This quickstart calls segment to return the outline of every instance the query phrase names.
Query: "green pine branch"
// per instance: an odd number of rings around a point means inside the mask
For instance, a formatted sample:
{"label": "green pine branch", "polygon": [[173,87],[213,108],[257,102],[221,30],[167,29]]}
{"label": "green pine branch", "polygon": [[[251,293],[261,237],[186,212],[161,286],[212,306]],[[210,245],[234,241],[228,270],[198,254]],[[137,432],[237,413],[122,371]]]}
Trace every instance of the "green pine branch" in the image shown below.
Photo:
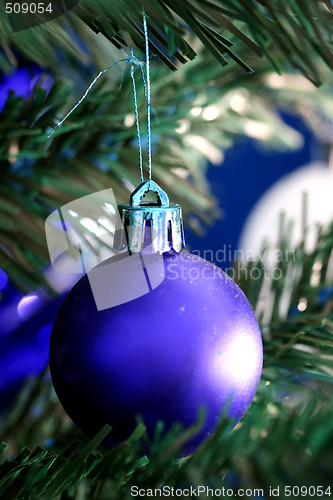
{"label": "green pine branch", "polygon": [[[186,40],[187,32],[193,33],[221,65],[225,66],[232,60],[248,71],[252,69],[237,55],[238,45],[244,46],[259,59],[264,55],[279,73],[286,64],[301,72],[318,86],[321,82],[320,71],[313,59],[321,58],[332,70],[333,66],[331,39],[332,6],[329,2],[316,1],[276,1],[237,0],[228,1],[188,0],[180,2],[173,0],[154,0],[150,2],[143,2],[136,0],[119,0],[111,2],[86,0],[78,5],[74,10],[75,15],[79,17],[95,32],[101,32],[104,36],[118,47],[133,43],[140,48],[144,48],[144,39],[141,27],[143,5],[148,18],[148,29],[163,46],[181,62],[194,58],[196,53]],[[175,68],[172,59],[160,50],[152,39],[151,44],[151,53],[158,55],[170,68]],[[277,54],[271,53],[273,46]]]}
{"label": "green pine branch", "polygon": [[[144,50],[144,37],[142,27],[142,7],[145,7],[150,35],[150,51],[172,69],[176,69],[177,62],[182,63],[195,58],[197,53],[196,43],[189,38],[189,34],[194,35],[223,67],[234,61],[247,71],[255,70],[264,56],[276,71],[280,73],[291,67],[300,72],[318,86],[322,81],[322,73],[317,61],[322,61],[328,68],[333,69],[333,60],[331,39],[332,31],[332,6],[330,2],[319,0],[272,0],[268,1],[246,0],[188,0],[180,2],[175,0],[154,0],[149,2],[137,0],[85,0],[78,3],[71,13],[38,27],[12,34],[6,14],[1,17],[0,28],[0,39],[7,49],[0,62],[6,72],[16,59],[8,47],[13,46],[30,59],[42,65],[48,65],[56,59],[55,49],[60,48],[62,52],[69,53],[72,60],[75,56],[84,59],[84,55],[73,38],[66,29],[70,26],[75,32],[79,29],[88,42],[92,40],[91,34],[101,34],[117,48],[134,47]],[[244,57],[240,57],[239,52],[242,48],[246,49]],[[90,33],[83,29],[85,25]],[[255,57],[250,63],[251,56]]]}
{"label": "green pine branch", "polygon": [[[0,175],[1,179],[0,200],[2,209],[0,232],[1,247],[0,264],[17,286],[28,291],[44,282],[43,271],[48,259],[43,223],[51,211],[72,200],[111,186],[119,203],[127,201],[132,187],[139,183],[138,155],[133,111],[134,107],[129,69],[125,68],[120,91],[116,80],[112,86],[101,80],[63,125],[56,130],[50,141],[47,137],[51,129],[79,99],[71,93],[72,87],[66,82],[56,82],[46,98],[44,89],[38,88],[28,101],[10,94],[1,116],[0,131]],[[246,84],[245,75],[236,85],[227,71],[223,75],[207,53],[202,53],[175,78],[173,74],[156,65],[152,66],[152,99],[154,110],[152,121],[153,132],[155,139],[153,154],[153,176],[168,193],[171,198],[182,205],[185,220],[193,230],[200,231],[200,224],[210,224],[218,214],[217,202],[211,198],[205,178],[205,172],[208,160],[217,163],[222,161],[222,151],[231,147],[239,136],[250,134],[249,125],[264,131],[264,135],[253,135],[261,142],[277,147],[289,148],[299,145],[301,137],[282,122],[265,96],[255,97],[261,72],[249,91],[243,89]],[[142,135],[146,134],[145,117],[146,112],[142,82],[137,74],[137,82]],[[236,111],[233,106],[234,99],[243,101],[243,109]],[[215,83],[207,88],[205,80],[199,75],[204,75]],[[192,82],[190,94],[185,84],[188,80]],[[235,62],[229,71],[239,72]],[[147,160],[144,150],[144,165]]]}
{"label": "green pine branch", "polygon": [[[16,65],[15,51],[25,58],[49,69],[56,76],[56,82],[48,97],[40,89],[27,101],[10,96],[1,116],[0,133],[0,199],[2,211],[0,223],[0,264],[19,288],[28,291],[44,282],[43,272],[48,259],[44,233],[44,221],[50,211],[74,199],[109,186],[114,189],[117,201],[127,201],[130,187],[138,184],[138,158],[135,141],[135,126],[125,126],[125,118],[133,119],[133,109],[129,71],[125,70],[121,92],[118,86],[122,71],[120,66],[112,70],[54,135],[52,144],[46,138],[51,126],[55,125],[78,100],[80,93],[61,78],[61,71],[74,70],[88,83],[94,75],[82,75],[82,65],[94,59],[97,72],[123,56],[111,49],[108,39],[128,42],[132,35],[142,49],[141,14],[141,3],[133,0],[126,5],[122,2],[80,2],[74,13],[38,27],[12,34],[6,16],[0,18],[0,38],[4,52],[0,62],[5,72]],[[322,2],[313,2],[303,10],[314,15],[307,20],[299,11],[298,2],[285,3],[283,9],[278,1],[268,4],[253,2],[252,16],[246,15],[249,3],[235,2],[181,2],[182,13],[194,19],[196,36],[183,38],[189,26],[176,12],[179,2],[167,4],[156,0],[145,5],[150,29],[166,34],[165,42],[170,50],[190,58],[195,55],[188,43],[195,45],[196,58],[175,74],[160,65],[157,59],[152,61],[152,102],[159,121],[153,119],[153,133],[158,141],[154,146],[154,177],[173,199],[182,205],[186,223],[194,230],[200,232],[203,225],[211,223],[218,214],[217,202],[211,198],[205,178],[206,161],[220,162],[224,152],[243,134],[252,137],[261,143],[280,148],[296,147],[301,144],[301,136],[285,125],[274,110],[273,105],[291,107],[308,117],[307,111],[315,109],[322,120],[332,119],[330,100],[331,86],[324,86],[317,92],[305,86],[304,79],[297,82],[297,94],[282,84],[275,87],[267,80],[273,61],[280,61],[282,69],[287,69],[278,42],[268,45],[261,22],[271,30],[277,20],[288,18],[291,24],[288,29],[277,31],[279,41],[285,43],[297,34],[297,43],[306,54],[312,53],[303,37],[319,32],[321,39],[328,28],[329,7]],[[258,58],[257,45],[238,29],[254,30],[256,18],[268,58]],[[309,58],[327,84],[333,79],[318,51]],[[216,50],[222,55],[222,45],[236,51],[223,67],[215,64]],[[77,33],[89,49],[89,54],[82,51],[72,34]],[[240,63],[241,59],[257,70],[249,76]],[[209,44],[198,45],[202,29]],[[140,117],[145,115],[145,100],[140,99]],[[96,37],[95,33],[103,23],[104,37]],[[299,32],[294,24],[302,23],[307,26]],[[327,55],[326,43],[320,42],[321,50]],[[59,50],[64,61],[60,66],[57,61]],[[138,93],[143,95],[142,85],[138,82]]]}
{"label": "green pine branch", "polygon": [[[51,126],[55,125],[77,101],[78,97],[73,95],[69,83],[56,82],[46,99],[44,89],[36,89],[36,93],[28,100],[10,96],[2,113],[0,127],[0,175],[1,179],[0,200],[2,206],[0,233],[1,246],[0,264],[18,287],[28,291],[44,282],[43,272],[48,259],[43,222],[51,211],[75,199],[109,187],[113,189],[118,203],[127,202],[131,188],[139,183],[138,155],[133,110],[133,100],[129,70],[125,67],[121,91],[115,81],[113,87],[101,80],[63,125],[56,130],[51,140],[47,138]],[[156,118],[152,118],[153,133],[155,138],[153,154],[153,175],[173,200],[182,205],[185,221],[194,231],[200,231],[203,224],[209,224],[219,216],[217,202],[211,198],[205,175],[207,162],[220,163],[225,152],[243,135],[251,136],[263,145],[281,149],[299,147],[302,137],[284,123],[273,108],[277,105],[303,111],[305,117],[315,109],[323,122],[333,118],[330,103],[331,87],[327,85],[314,91],[306,86],[302,89],[305,79],[298,81],[299,91],[297,95],[290,87],[289,80],[276,91],[270,84],[270,76],[265,67],[255,76],[244,76],[235,82],[230,75],[238,72],[236,64],[223,74],[204,51],[175,78],[173,74],[156,66],[152,66],[152,97]],[[143,98],[138,101],[142,134],[145,135],[145,102]],[[143,96],[142,82],[137,74],[138,95]],[[202,74],[213,83],[208,88]],[[318,132],[318,119],[313,124],[314,132]],[[187,89],[187,81],[191,81],[191,93]],[[144,150],[144,166],[148,160]]]}
{"label": "green pine branch", "polygon": [[[30,500],[38,498],[45,499],[73,498],[106,499],[129,499],[132,486],[153,490],[165,486],[177,488],[205,485],[214,488],[232,488],[236,494],[239,488],[254,488],[268,492],[270,486],[283,488],[287,485],[308,487],[319,484],[326,490],[331,482],[330,458],[333,441],[333,429],[332,424],[333,408],[327,396],[320,396],[314,387],[307,387],[307,392],[300,390],[291,394],[279,379],[279,382],[262,383],[251,407],[241,422],[232,432],[227,431],[228,421],[222,417],[219,425],[214,434],[189,458],[178,460],[177,455],[182,444],[200,428],[202,419],[191,429],[183,430],[178,424],[166,434],[162,434],[163,428],[162,421],[157,426],[154,440],[149,445],[149,457],[145,450],[149,441],[146,435],[144,425],[140,423],[129,439],[111,450],[98,446],[111,428],[105,426],[91,441],[73,427],[64,432],[62,428],[54,425],[54,417],[25,415],[25,426],[31,430],[31,420],[35,420],[34,425],[39,427],[39,437],[47,430],[55,429],[55,443],[51,447],[39,446],[31,448],[24,447],[8,461],[7,455],[8,451],[13,455],[13,451],[2,445],[3,458],[0,467],[0,485],[2,493],[7,498]],[[50,415],[48,404],[43,401],[46,415]],[[230,485],[230,479],[237,477],[237,486]],[[21,437],[26,434],[21,427]]]}

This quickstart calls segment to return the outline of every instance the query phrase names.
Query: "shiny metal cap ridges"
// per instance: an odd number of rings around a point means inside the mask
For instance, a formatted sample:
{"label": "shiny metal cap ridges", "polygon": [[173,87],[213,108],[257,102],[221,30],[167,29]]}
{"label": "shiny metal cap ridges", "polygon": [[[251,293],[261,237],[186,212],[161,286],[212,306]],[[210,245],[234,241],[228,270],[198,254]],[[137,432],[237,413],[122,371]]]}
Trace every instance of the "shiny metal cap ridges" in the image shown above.
{"label": "shiny metal cap ridges", "polygon": [[[185,246],[181,207],[177,204],[169,202],[168,196],[157,183],[151,180],[148,180],[141,183],[132,193],[130,197],[130,203],[124,204],[118,206],[123,226],[117,232],[118,247],[120,242],[127,243],[128,248],[131,253],[138,253],[146,246],[147,238],[150,243],[154,252],[161,254],[173,250],[178,252]],[[155,192],[157,196],[157,202],[148,202],[143,200],[148,192]]]}

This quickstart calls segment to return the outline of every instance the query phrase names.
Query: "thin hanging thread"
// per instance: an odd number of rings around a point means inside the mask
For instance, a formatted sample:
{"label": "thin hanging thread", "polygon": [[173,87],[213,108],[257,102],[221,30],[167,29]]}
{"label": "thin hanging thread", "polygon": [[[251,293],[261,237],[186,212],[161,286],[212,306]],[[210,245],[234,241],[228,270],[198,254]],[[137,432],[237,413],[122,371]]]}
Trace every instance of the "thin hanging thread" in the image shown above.
{"label": "thin hanging thread", "polygon": [[148,146],[148,164],[149,180],[151,180],[152,174],[152,159],[151,136],[151,113],[150,90],[150,74],[149,51],[149,42],[146,17],[144,7],[142,8],[143,18],[143,23],[145,43],[146,73],[146,78],[145,80],[143,69],[143,63],[136,58],[133,53],[133,49],[131,49],[131,55],[125,59],[120,59],[107,68],[103,70],[96,76],[87,89],[82,97],[70,111],[66,114],[62,120],[58,122],[47,137],[50,138],[58,127],[60,127],[66,120],[84,100],[91,89],[102,75],[117,65],[118,63],[123,62],[127,63],[131,65],[131,77],[133,86],[133,90],[137,133],[137,137],[140,161],[140,173],[142,183],[144,179],[143,174],[142,149],[139,122],[136,87],[134,75],[134,66],[139,66],[142,78],[145,98],[147,103],[147,124]]}
{"label": "thin hanging thread", "polygon": [[146,89],[147,111],[147,118],[148,140],[148,160],[149,180],[151,180],[152,167],[151,141],[151,115],[150,92],[150,75],[149,52],[149,43],[147,25],[145,10],[142,6],[143,18],[143,24],[145,41],[146,63],[146,78],[147,82]]}
{"label": "thin hanging thread", "polygon": [[[102,75],[114,67],[120,62],[124,62],[131,65],[131,67],[135,66],[139,66],[142,75],[142,66],[145,64],[139,60],[131,53],[131,55],[125,59],[121,59],[117,61],[107,68],[101,71],[94,79],[89,86],[80,100],[76,104],[65,116],[62,120],[58,122],[47,137],[50,138],[58,127],[60,127],[64,122],[83,101],[91,89]],[[145,88],[145,81],[144,86]]]}
{"label": "thin hanging thread", "polygon": [[122,59],[117,61],[113,64],[99,73],[91,83],[82,97],[77,103],[65,116],[60,122],[58,122],[47,137],[51,137],[57,128],[63,124],[63,123],[71,114],[82,102],[85,98],[93,86],[102,75],[102,74],[106,72],[115,66],[120,62],[127,62],[127,59]]}
{"label": "thin hanging thread", "polygon": [[[137,131],[137,138],[139,151],[140,167],[140,173],[142,183],[144,181],[143,172],[142,156],[141,139],[139,121],[137,98],[136,87],[134,73],[134,66],[135,65],[131,64],[130,74],[132,79],[133,89],[134,100],[135,110],[136,125]],[[131,49],[131,55],[133,58],[133,49]]]}

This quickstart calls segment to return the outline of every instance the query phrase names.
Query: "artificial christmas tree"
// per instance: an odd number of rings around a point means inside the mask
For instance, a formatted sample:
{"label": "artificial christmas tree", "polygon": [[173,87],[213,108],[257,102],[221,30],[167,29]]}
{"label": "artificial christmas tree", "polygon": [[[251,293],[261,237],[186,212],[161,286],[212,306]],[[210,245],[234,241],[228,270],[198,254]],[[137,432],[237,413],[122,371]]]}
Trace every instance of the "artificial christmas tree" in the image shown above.
{"label": "artificial christmas tree", "polygon": [[[1,4],[1,67],[4,74],[12,74],[18,66],[55,80],[44,89],[39,79],[30,96],[16,97],[14,84],[1,113],[1,196],[0,264],[14,285],[27,294],[55,295],[54,287],[46,272],[48,257],[43,225],[50,212],[71,201],[111,186],[119,203],[123,203],[139,182],[139,173],[131,75],[128,63],[118,64],[104,76],[70,117],[48,138],[51,131],[81,97],[95,76],[119,59],[127,59],[132,47],[138,61],[144,62],[144,39],[141,8],[145,8],[150,36],[154,179],[167,191],[171,199],[182,205],[185,224],[192,230],[213,222],[223,201],[212,199],[206,177],[207,161],[220,163],[223,151],[230,148],[240,134],[272,147],[298,148],[301,137],[283,122],[275,107],[293,109],[306,119],[314,131],[324,122],[333,119],[329,104],[332,79],[332,5],[324,1],[186,1],[81,1],[68,13],[42,25],[13,32]],[[303,241],[290,254],[288,227],[281,226],[279,244],[279,276],[256,272],[267,269],[264,260],[243,264],[235,261],[235,281],[241,286],[255,310],[262,329],[264,349],[264,370],[255,401],[241,423],[230,433],[224,432],[231,424],[223,418],[216,432],[189,459],[177,460],[179,450],[205,425],[199,415],[198,424],[182,431],[176,426],[165,435],[162,421],[157,424],[153,438],[146,435],[142,421],[128,440],[110,451],[98,446],[109,432],[108,426],[90,441],[73,426],[53,395],[47,375],[27,385],[2,419],[3,462],[0,469],[0,488],[6,498],[132,498],[138,486],[150,497],[149,490],[166,486],[182,489],[203,485],[224,489],[224,496],[248,489],[248,496],[269,498],[278,487],[280,496],[331,497],[332,401],[332,226],[319,228],[315,248],[308,255]],[[139,65],[136,69],[139,115],[147,110]],[[143,139],[144,174],[148,150]],[[148,133],[141,121],[141,135]],[[5,368],[0,375],[6,380]],[[144,453],[150,447],[149,459]]]}

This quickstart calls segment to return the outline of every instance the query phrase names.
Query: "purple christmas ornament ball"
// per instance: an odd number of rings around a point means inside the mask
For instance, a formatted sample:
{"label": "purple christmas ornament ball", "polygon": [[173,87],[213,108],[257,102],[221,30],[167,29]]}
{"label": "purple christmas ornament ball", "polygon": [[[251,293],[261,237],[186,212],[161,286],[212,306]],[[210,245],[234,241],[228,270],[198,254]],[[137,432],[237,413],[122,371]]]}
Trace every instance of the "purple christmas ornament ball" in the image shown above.
{"label": "purple christmas ornament ball", "polygon": [[[105,444],[110,446],[127,438],[136,426],[136,415],[141,414],[147,427],[148,434],[152,437],[157,420],[162,420],[167,431],[176,420],[186,427],[196,423],[200,407],[205,407],[206,419],[203,428],[182,450],[183,456],[191,454],[214,430],[226,404],[234,425],[241,419],[251,404],[260,378],[262,366],[262,341],[259,327],[251,306],[240,288],[222,271],[214,265],[192,254],[184,252],[178,254],[167,253],[163,255],[165,278],[155,289],[133,300],[104,310],[97,309],[89,280],[85,275],[72,289],[61,306],[53,327],[50,344],[50,370],[54,386],[60,401],[71,418],[87,435],[94,435],[106,422],[113,428]],[[122,274],[114,278],[114,288],[122,280],[127,280],[130,288],[132,280]]]}

